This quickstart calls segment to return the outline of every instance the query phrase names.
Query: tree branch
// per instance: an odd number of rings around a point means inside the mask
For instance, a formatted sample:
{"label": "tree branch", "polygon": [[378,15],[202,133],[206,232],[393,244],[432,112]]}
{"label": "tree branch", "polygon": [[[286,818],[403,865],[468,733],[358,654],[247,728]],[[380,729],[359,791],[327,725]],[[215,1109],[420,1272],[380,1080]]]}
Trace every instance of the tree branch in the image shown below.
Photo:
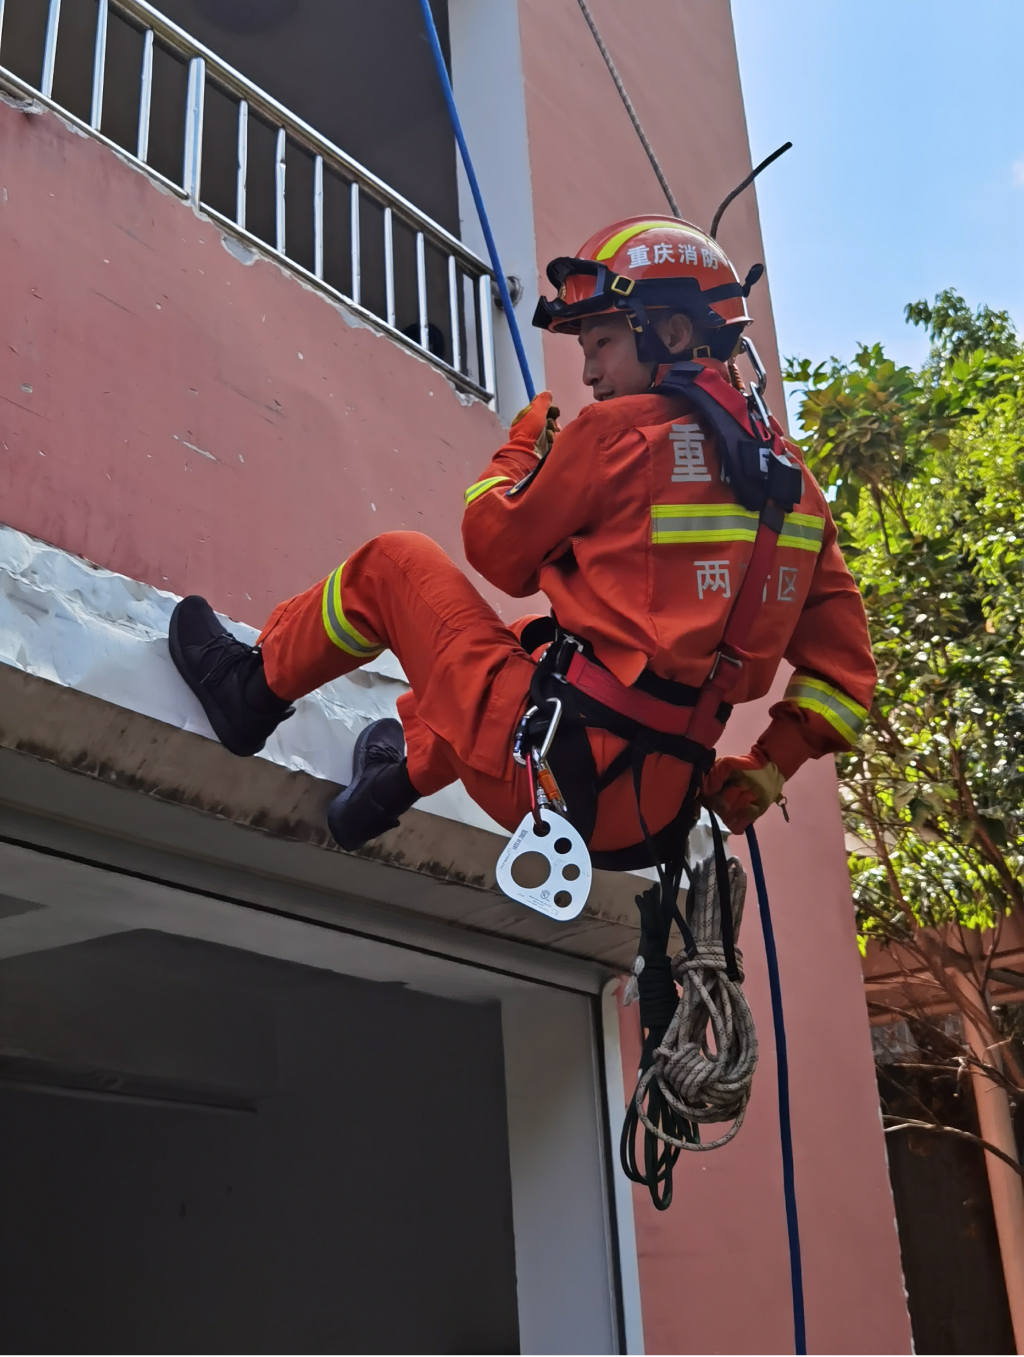
{"label": "tree branch", "polygon": [[959,747],[951,740],[950,754],[962,804],[970,821],[982,855],[996,871],[1015,907],[1024,911],[1024,891],[1008,865],[1004,856],[990,835],[978,811],[968,781]]}
{"label": "tree branch", "polygon": [[[1024,1179],[1024,1166],[991,1143],[972,1133],[945,1125],[911,1119],[899,1120],[897,1124],[884,1127],[884,1133],[888,1134],[902,1130],[923,1130],[952,1136],[965,1140],[978,1146],[1006,1164]],[[890,1114],[883,1114],[884,1119]]]}

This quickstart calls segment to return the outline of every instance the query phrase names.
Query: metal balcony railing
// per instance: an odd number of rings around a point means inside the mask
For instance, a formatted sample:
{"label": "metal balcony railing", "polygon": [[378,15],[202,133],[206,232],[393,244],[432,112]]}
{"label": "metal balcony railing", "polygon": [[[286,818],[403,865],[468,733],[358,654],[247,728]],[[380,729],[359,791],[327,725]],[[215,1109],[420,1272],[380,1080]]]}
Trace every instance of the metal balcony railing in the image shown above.
{"label": "metal balcony railing", "polygon": [[[461,388],[493,403],[495,389],[492,320],[492,275],[486,264],[449,232],[143,0],[66,0],[62,17],[62,0],[0,0],[0,85],[43,102],[137,164],[233,234],[262,249],[434,364]],[[82,28],[95,11],[95,30],[83,44]]]}

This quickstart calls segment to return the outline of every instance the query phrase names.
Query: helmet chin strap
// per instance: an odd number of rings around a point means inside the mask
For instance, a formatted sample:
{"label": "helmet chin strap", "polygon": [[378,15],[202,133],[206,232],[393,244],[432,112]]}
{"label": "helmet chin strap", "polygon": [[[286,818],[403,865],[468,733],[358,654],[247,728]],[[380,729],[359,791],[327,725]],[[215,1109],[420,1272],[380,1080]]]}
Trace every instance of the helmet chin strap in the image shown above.
{"label": "helmet chin strap", "polygon": [[654,363],[656,366],[677,361],[683,355],[673,355],[658,334],[646,309],[640,301],[630,297],[623,307],[627,312],[627,320],[634,333],[638,361],[645,363]]}

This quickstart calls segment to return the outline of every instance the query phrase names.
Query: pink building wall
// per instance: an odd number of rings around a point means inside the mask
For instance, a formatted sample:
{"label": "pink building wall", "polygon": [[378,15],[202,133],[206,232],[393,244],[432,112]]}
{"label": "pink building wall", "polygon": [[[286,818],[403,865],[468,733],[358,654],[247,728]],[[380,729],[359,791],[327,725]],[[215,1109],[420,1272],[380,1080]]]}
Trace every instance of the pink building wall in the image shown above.
{"label": "pink building wall", "polygon": [[7,340],[0,378],[4,423],[0,453],[0,500],[4,522],[113,570],[180,594],[201,592],[228,615],[259,626],[277,602],[328,574],[361,541],[386,529],[426,530],[461,561],[461,497],[504,438],[498,418],[478,401],[465,406],[437,370],[344,314],[323,296],[264,258],[247,265],[226,250],[220,230],[97,143],[70,129],[49,113],[33,117],[0,104],[0,217],[4,286],[0,292],[0,326]]}
{"label": "pink building wall", "polygon": [[[32,117],[0,104],[0,253],[5,265],[0,312],[7,343],[0,369],[0,517],[13,526],[114,570],[177,593],[200,592],[233,617],[259,625],[275,602],[323,575],[364,538],[389,527],[426,530],[459,559],[462,494],[503,436],[497,417],[478,402],[465,407],[438,371],[361,325],[271,262],[243,263],[223,246],[220,230],[102,147],[47,114]],[[821,764],[802,770],[789,791],[791,825],[772,812],[760,834],[777,929],[790,1038],[798,1182],[812,1351],[907,1352],[910,1343],[832,768]],[[635,1209],[647,1351],[765,1352],[792,1348],[769,1004],[753,896],[742,938],[763,1056],[748,1121],[736,1142],[715,1154],[686,1156],[678,1171],[677,1203],[661,1216],[638,1191]],[[598,225],[665,205],[574,0],[519,0],[539,266],[576,248]],[[637,7],[593,0],[594,11],[686,214],[702,224],[750,166],[728,7],[724,0],[642,11],[658,41],[640,40]],[[572,340],[545,340],[548,381],[567,415],[587,401]],[[742,271],[763,257],[754,196],[749,193],[729,210],[721,237]],[[755,340],[778,374],[769,296],[763,283],[752,298]],[[763,725],[766,705],[736,715],[726,745],[744,750]],[[622,1019],[625,1083],[631,1088],[636,1059],[635,1009]],[[508,618],[523,607],[486,590]]]}

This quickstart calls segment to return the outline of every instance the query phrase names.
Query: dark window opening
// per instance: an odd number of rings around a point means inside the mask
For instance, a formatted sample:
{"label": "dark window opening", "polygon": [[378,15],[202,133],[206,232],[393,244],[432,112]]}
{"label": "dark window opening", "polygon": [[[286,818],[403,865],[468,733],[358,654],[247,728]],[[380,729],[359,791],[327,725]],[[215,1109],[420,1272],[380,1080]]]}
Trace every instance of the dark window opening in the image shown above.
{"label": "dark window opening", "polygon": [[[1009,1353],[1016,1351],[983,1150],[968,1142],[933,1132],[910,1130],[886,1136],[886,1140],[915,1352],[940,1354]],[[978,1135],[977,1118],[971,1086],[951,1076],[905,1068],[898,1062],[877,1067],[882,1110],[898,1116],[921,1117],[923,1106],[942,1122]]]}
{"label": "dark window opening", "polygon": [[21,4],[5,6],[3,30],[0,39],[0,62],[14,74],[38,89],[41,82],[49,5],[47,0],[22,0]]}
{"label": "dark window opening", "polygon": [[[159,7],[169,18],[452,233],[459,235],[454,139],[417,5],[407,0],[187,0],[163,0]],[[446,0],[434,0],[433,9],[443,49],[448,53],[448,17]]]}
{"label": "dark window opening", "polygon": [[0,960],[0,1350],[19,1352],[518,1352],[517,1302],[500,1006],[437,997],[213,943],[142,928],[37,950]]}

